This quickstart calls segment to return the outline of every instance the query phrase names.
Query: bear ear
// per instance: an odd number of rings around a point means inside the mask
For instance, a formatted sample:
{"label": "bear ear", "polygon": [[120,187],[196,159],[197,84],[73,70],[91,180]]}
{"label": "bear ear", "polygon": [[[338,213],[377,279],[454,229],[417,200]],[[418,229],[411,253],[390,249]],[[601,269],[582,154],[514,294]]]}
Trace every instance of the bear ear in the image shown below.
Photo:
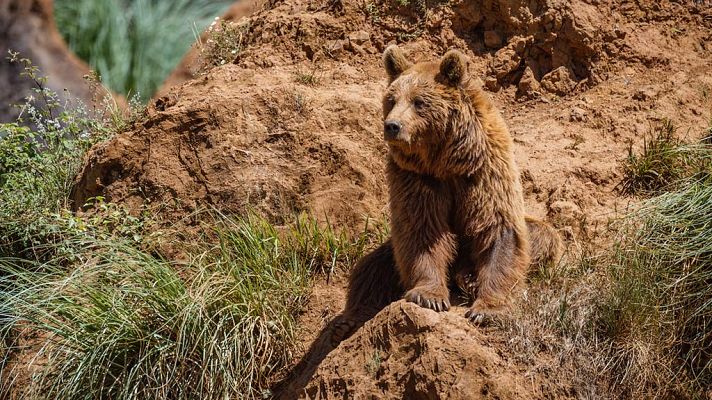
{"label": "bear ear", "polygon": [[401,49],[396,45],[390,45],[385,50],[383,56],[383,62],[390,82],[394,81],[401,73],[410,68],[413,64],[407,60]]}
{"label": "bear ear", "polygon": [[461,84],[467,75],[467,65],[468,61],[466,56],[458,50],[450,50],[443,56],[440,66],[440,73],[441,77],[447,85],[455,87]]}

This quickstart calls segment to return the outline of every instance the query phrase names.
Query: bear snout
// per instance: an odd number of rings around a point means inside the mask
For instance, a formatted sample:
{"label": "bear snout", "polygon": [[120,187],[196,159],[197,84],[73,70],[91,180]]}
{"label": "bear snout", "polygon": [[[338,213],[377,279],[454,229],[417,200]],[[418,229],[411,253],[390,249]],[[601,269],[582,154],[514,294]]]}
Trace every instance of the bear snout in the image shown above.
{"label": "bear snout", "polygon": [[399,121],[387,120],[384,124],[384,139],[387,141],[397,140],[400,133],[402,129],[402,125]]}

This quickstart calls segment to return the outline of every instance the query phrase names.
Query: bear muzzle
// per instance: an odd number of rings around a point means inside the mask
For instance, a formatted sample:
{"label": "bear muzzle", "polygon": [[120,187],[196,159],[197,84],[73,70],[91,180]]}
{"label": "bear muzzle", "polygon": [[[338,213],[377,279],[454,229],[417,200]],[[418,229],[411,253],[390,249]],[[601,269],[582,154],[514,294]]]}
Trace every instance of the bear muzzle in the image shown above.
{"label": "bear muzzle", "polygon": [[389,141],[395,141],[400,139],[399,137],[402,130],[402,125],[399,121],[388,120],[384,122],[384,140]]}

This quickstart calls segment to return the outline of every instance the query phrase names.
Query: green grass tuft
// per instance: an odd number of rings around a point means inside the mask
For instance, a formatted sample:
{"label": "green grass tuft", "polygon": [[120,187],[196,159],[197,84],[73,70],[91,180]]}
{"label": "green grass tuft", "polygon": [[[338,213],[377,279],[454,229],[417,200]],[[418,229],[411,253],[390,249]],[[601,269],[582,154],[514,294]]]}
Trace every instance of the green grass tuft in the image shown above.
{"label": "green grass tuft", "polygon": [[308,86],[318,86],[321,82],[321,74],[315,65],[314,68],[310,70],[306,71],[299,69],[295,72],[295,82]]}
{"label": "green grass tuft", "polygon": [[353,240],[328,228],[320,228],[313,219],[302,216],[287,230],[280,230],[258,217],[251,215],[241,219],[219,218],[215,223],[215,241],[201,243],[184,262],[176,263],[137,249],[132,243],[124,241],[102,241],[90,236],[77,236],[71,248],[80,249],[69,265],[66,256],[39,263],[19,262],[13,259],[0,260],[0,288],[0,310],[4,310],[4,335],[9,361],[32,358],[38,362],[26,388],[18,385],[25,364],[3,370],[4,393],[19,389],[30,398],[196,399],[257,398],[267,395],[272,376],[291,362],[295,344],[295,316],[304,304],[314,271],[325,271],[359,258],[370,236],[365,234]]}
{"label": "green grass tuft", "polygon": [[643,147],[639,155],[634,152],[631,144],[628,152],[628,156],[624,164],[624,177],[619,186],[624,193],[633,194],[653,195],[670,188],[671,185],[694,173],[703,172],[710,158],[708,153],[709,149],[702,143],[701,145],[684,143],[677,137],[674,126],[670,120],[664,120],[660,123],[652,126],[649,134],[644,137]]}
{"label": "green grass tuft", "polygon": [[610,270],[611,292],[602,305],[602,330],[612,342],[613,358],[611,365],[621,385],[635,395],[679,395],[702,392],[712,384],[712,292],[709,287],[712,281],[712,179],[708,178],[701,180],[689,181],[678,190],[650,199],[626,221]]}
{"label": "green grass tuft", "polygon": [[200,32],[207,27],[214,17],[221,14],[232,2],[227,0],[177,0],[171,1],[149,0],[55,0],[55,16],[58,28],[72,50],[100,74],[103,82],[114,91],[126,95],[139,94],[144,101],[151,97],[157,88],[183,57]]}

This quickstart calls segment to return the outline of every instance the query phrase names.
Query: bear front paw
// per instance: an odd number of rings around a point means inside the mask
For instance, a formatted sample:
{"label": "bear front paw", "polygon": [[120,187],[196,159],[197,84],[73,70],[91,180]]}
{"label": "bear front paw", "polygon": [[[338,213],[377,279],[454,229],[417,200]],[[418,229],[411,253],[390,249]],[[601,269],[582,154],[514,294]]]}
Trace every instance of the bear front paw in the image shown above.
{"label": "bear front paw", "polygon": [[484,325],[490,322],[496,314],[497,311],[485,306],[479,301],[475,301],[471,307],[465,312],[465,318],[469,319],[472,322],[477,325]]}
{"label": "bear front paw", "polygon": [[446,289],[443,293],[437,293],[430,289],[424,288],[415,288],[410,290],[405,294],[404,299],[407,301],[417,304],[422,307],[434,310],[438,312],[442,311],[446,311],[450,308],[449,295]]}

